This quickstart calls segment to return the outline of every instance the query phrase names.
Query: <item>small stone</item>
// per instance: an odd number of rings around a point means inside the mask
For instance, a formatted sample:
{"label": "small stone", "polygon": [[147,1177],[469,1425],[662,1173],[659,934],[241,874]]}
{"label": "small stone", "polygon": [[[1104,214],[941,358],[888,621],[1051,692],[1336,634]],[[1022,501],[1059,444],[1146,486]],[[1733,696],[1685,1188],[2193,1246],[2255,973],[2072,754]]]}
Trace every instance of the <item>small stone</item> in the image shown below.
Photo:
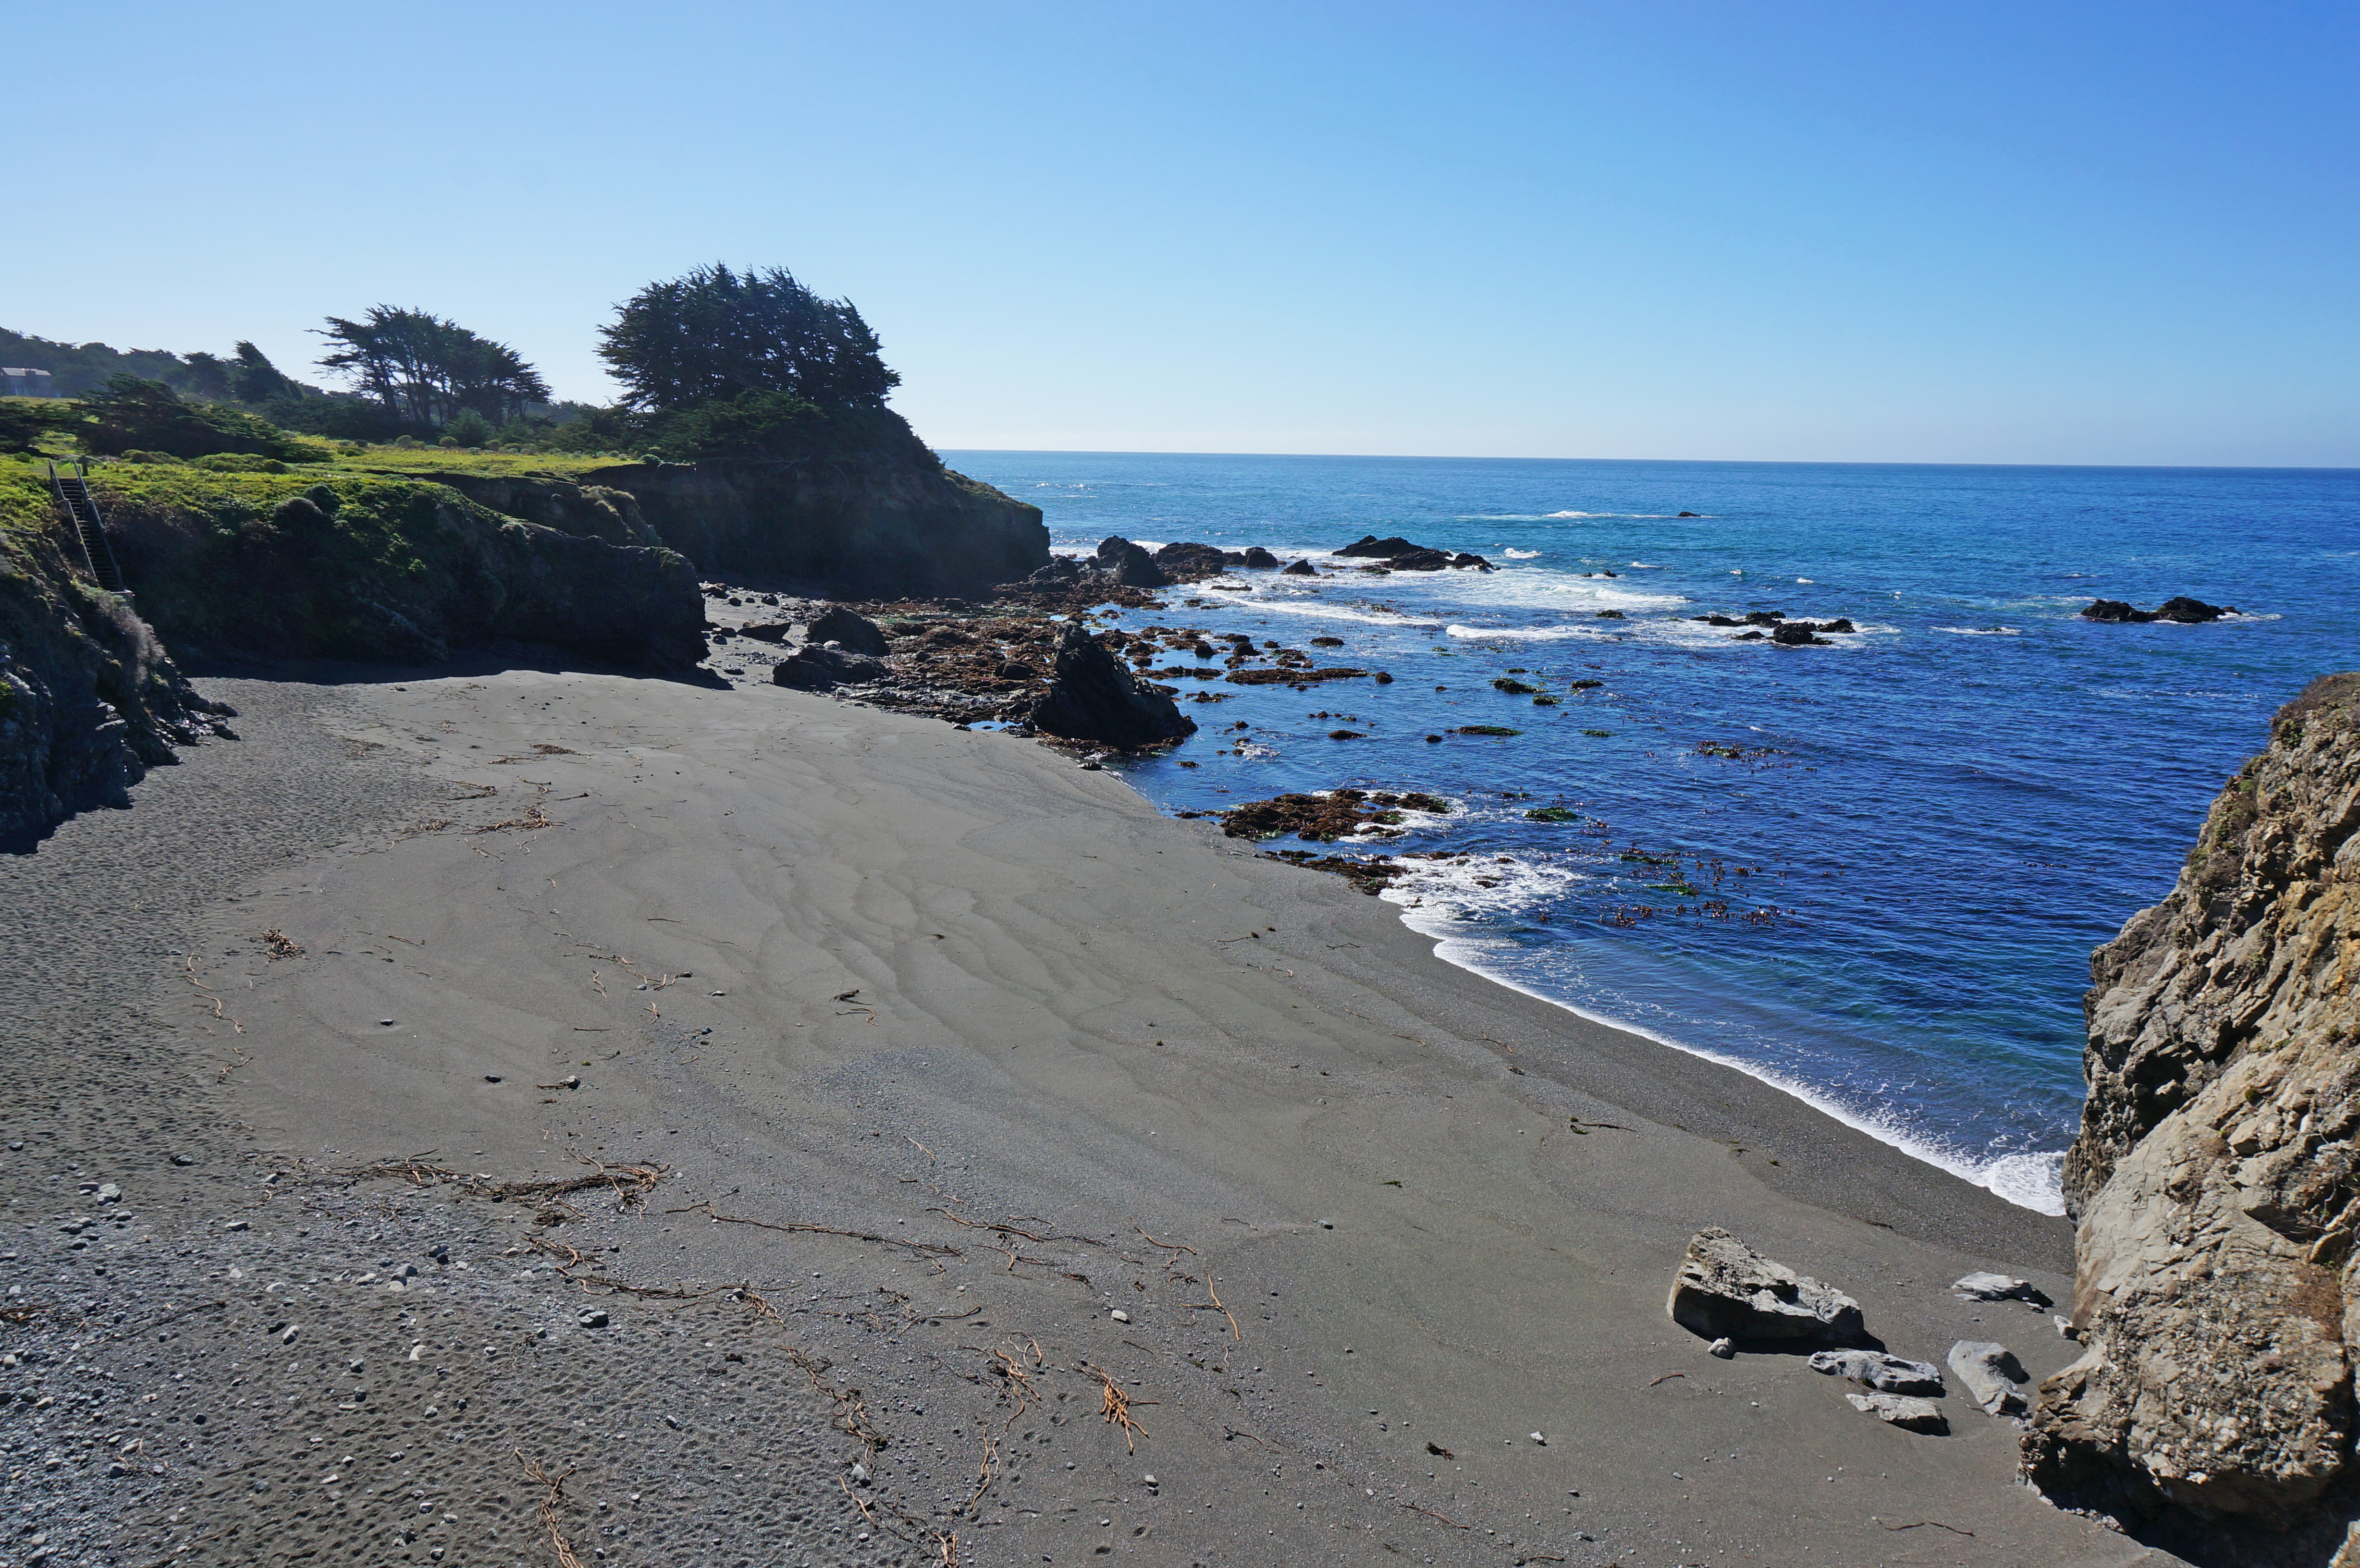
{"label": "small stone", "polygon": [[602,1308],[585,1308],[577,1313],[577,1322],[581,1327],[595,1329],[608,1326],[610,1321],[608,1313]]}
{"label": "small stone", "polygon": [[1947,1419],[1939,1409],[1928,1399],[1889,1393],[1847,1394],[1846,1399],[1855,1409],[1902,1429],[1929,1435],[1947,1435],[1950,1431]]}
{"label": "small stone", "polygon": [[865,1486],[870,1481],[870,1472],[864,1463],[856,1461],[850,1468],[850,1476],[855,1484]]}
{"label": "small stone", "polygon": [[1985,1301],[2021,1300],[2044,1310],[2051,1304],[2051,1299],[2027,1280],[1993,1272],[1977,1271],[1967,1275],[1955,1281],[1950,1288],[1961,1300]]}
{"label": "small stone", "polygon": [[2029,1381],[2028,1374],[2005,1345],[1992,1342],[1960,1341],[1950,1351],[1947,1364],[1972,1399],[1994,1416],[2012,1416],[2023,1414],[2028,1407],[2019,1388]]}
{"label": "small stone", "polygon": [[1709,1353],[1717,1357],[1726,1360],[1733,1359],[1735,1353],[1735,1347],[1732,1341],[1726,1337],[1715,1339],[1709,1346]]}
{"label": "small stone", "polygon": [[378,1022],[381,1027],[392,1027],[396,1022],[393,1018],[388,1018],[379,1019]]}
{"label": "small stone", "polygon": [[496,1074],[484,1074],[484,1081],[490,1083],[497,1083],[502,1081],[501,1075]]}
{"label": "small stone", "polygon": [[2080,1332],[2074,1325],[2070,1318],[2062,1314],[2055,1314],[2053,1320],[2060,1336],[2070,1341],[2079,1341],[2081,1337]]}
{"label": "small stone", "polygon": [[1946,1391],[1937,1367],[1875,1351],[1849,1349],[1814,1353],[1808,1363],[1813,1371],[1826,1375],[1841,1376],[1884,1392],[1907,1395],[1941,1397]]}
{"label": "small stone", "polygon": [[237,1220],[227,1223],[224,1229],[231,1232],[242,1232],[250,1229],[249,1223],[244,1220]]}
{"label": "small stone", "polygon": [[282,1344],[293,1344],[299,1336],[300,1332],[300,1326],[290,1324],[285,1328],[279,1336]]}
{"label": "small stone", "polygon": [[[173,1165],[184,1167],[193,1165],[196,1161],[195,1157],[185,1153],[177,1153],[170,1157]],[[21,1148],[21,1144],[14,1147]]]}
{"label": "small stone", "polygon": [[109,1204],[118,1202],[122,1196],[120,1188],[116,1183],[110,1182],[100,1185],[96,1190],[95,1196],[97,1202],[103,1204]]}
{"label": "small stone", "polygon": [[1115,1322],[1120,1323],[1129,1323],[1131,1320],[1127,1312],[1118,1308],[1110,1312],[1110,1318]]}
{"label": "small stone", "polygon": [[1536,1444],[1546,1446],[1547,1441],[1541,1432],[1534,1432],[1529,1434],[1530,1441]]}
{"label": "small stone", "polygon": [[1151,1486],[1158,1485],[1157,1478],[1152,1474],[1142,1475],[1142,1484]]}
{"label": "small stone", "polygon": [[1321,1228],[1331,1230],[1335,1228],[1335,1225],[1333,1221],[1324,1219],[1319,1222]]}

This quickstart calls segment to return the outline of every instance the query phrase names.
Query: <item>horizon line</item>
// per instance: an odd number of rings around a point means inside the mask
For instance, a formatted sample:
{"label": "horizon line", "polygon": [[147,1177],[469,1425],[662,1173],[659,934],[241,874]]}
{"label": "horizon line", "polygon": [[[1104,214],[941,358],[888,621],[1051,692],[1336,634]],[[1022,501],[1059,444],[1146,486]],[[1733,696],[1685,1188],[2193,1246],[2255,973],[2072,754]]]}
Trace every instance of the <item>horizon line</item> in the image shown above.
{"label": "horizon line", "polygon": [[1562,463],[1746,466],[1939,468],[1961,469],[2121,470],[2162,473],[2279,473],[2360,474],[2360,464],[2282,464],[2009,462],[1940,460],[1778,459],[1576,457],[1376,452],[1239,452],[1122,448],[993,447],[946,443],[933,450],[1023,456],[1130,456],[1241,458],[1249,457],[1317,461],[1372,460],[1445,463]]}

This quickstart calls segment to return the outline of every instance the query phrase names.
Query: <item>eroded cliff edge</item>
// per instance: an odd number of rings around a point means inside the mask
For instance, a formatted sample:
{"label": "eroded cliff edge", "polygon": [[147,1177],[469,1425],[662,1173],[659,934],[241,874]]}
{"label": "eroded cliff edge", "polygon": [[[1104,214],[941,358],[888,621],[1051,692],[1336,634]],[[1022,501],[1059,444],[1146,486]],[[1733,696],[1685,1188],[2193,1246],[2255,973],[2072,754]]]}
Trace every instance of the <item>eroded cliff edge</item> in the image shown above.
{"label": "eroded cliff edge", "polygon": [[992,584],[1018,581],[1049,561],[1049,539],[1041,509],[947,468],[897,415],[879,409],[860,424],[858,442],[820,443],[776,455],[706,459],[694,463],[644,463],[594,470],[580,476],[584,483],[629,494],[663,543],[689,557],[705,573],[748,573],[783,577],[847,597],[987,595]]}
{"label": "eroded cliff edge", "polygon": [[2222,791],[2172,892],[2093,955],[2085,1064],[2091,1093],[2063,1176],[2068,1206],[2078,1221],[2074,1323],[2086,1353],[2042,1386],[2024,1445],[2027,1475],[2058,1500],[2102,1508],[2128,1520],[2177,1518],[2232,1537],[2251,1527],[2291,1548],[2290,1530],[2332,1552],[2355,1508],[2353,1333],[2359,1328],[2360,1149],[2360,1013],[2351,994],[2360,942],[2360,671],[2322,677],[2277,714],[2270,743]]}

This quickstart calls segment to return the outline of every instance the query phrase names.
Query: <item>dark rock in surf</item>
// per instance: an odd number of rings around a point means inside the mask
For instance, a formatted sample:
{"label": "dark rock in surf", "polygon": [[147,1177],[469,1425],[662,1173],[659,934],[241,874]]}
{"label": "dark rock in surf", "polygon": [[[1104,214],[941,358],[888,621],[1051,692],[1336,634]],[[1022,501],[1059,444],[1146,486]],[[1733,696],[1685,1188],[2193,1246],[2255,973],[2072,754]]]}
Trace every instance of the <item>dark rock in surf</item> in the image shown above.
{"label": "dark rock in surf", "polygon": [[1230,562],[1228,554],[1218,548],[1201,543],[1183,541],[1166,544],[1153,553],[1153,559],[1156,566],[1168,579],[1183,581],[1219,574]]}
{"label": "dark rock in surf", "polygon": [[1416,550],[1412,551],[1387,559],[1386,564],[1394,571],[1419,572],[1433,572],[1446,570],[1452,564],[1450,557],[1443,551],[1433,550]]}
{"label": "dark rock in surf", "polygon": [[2145,611],[2121,601],[2097,599],[2081,614],[2082,618],[2106,624],[2145,624],[2159,620],[2181,624],[2201,624],[2240,614],[2234,606],[2215,605],[2185,595],[2170,598],[2156,611]]}
{"label": "dark rock in surf", "polygon": [[1072,583],[1082,574],[1084,568],[1070,557],[1055,557],[1048,563],[1029,574],[1024,581],[1029,584],[1043,586],[1054,586]]}
{"label": "dark rock in surf", "polygon": [[1450,565],[1456,569],[1471,569],[1489,572],[1496,569],[1486,558],[1473,552],[1460,551],[1452,556]]}
{"label": "dark rock in surf", "polygon": [[1251,547],[1243,552],[1242,566],[1254,570],[1277,570],[1281,564],[1273,554],[1261,547]]}
{"label": "dark rock in surf", "polygon": [[840,643],[846,650],[874,657],[881,657],[888,652],[887,637],[873,621],[841,604],[833,604],[809,624],[803,641],[814,644]]}
{"label": "dark rock in surf", "polygon": [[1770,639],[1774,646],[1788,647],[1833,646],[1827,639],[1817,636],[1809,623],[1795,623],[1779,626],[1771,633]]}
{"label": "dark rock in surf", "polygon": [[1119,536],[1110,536],[1097,546],[1095,559],[1098,568],[1122,585],[1146,589],[1166,586],[1170,580],[1145,549]]}
{"label": "dark rock in surf", "polygon": [[1700,515],[1690,511],[1684,510],[1677,513],[1677,517],[1680,518],[1695,518]]}
{"label": "dark rock in surf", "polygon": [[1197,725],[1180,713],[1170,697],[1142,687],[1106,647],[1078,624],[1067,626],[1058,641],[1052,685],[1032,711],[1029,723],[1040,733],[1065,738],[1095,741],[1123,747],[1145,746],[1194,734]]}
{"label": "dark rock in surf", "polygon": [[1372,534],[1363,536],[1360,539],[1334,552],[1340,556],[1390,561],[1396,557],[1423,552],[1433,552],[1399,536],[1380,539]]}
{"label": "dark rock in surf", "polygon": [[1282,568],[1282,574],[1298,576],[1319,576],[1318,572],[1306,559],[1300,559]]}

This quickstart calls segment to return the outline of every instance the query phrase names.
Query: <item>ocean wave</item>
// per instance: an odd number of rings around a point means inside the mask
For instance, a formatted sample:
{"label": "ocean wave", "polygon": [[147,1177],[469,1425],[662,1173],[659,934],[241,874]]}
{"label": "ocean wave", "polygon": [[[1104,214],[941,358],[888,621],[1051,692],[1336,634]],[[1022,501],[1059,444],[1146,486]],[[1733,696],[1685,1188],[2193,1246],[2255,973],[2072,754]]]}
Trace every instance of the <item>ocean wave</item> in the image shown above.
{"label": "ocean wave", "polygon": [[1506,559],[1516,560],[1530,560],[1538,558],[1543,552],[1538,550],[1522,550],[1503,547],[1503,554]]}
{"label": "ocean wave", "polygon": [[1476,907],[1474,899],[1455,891],[1446,898],[1421,900],[1415,879],[1404,877],[1380,895],[1401,909],[1404,925],[1435,942],[1435,954],[1456,966],[1588,1020],[1644,1038],[1669,1049],[1715,1062],[1754,1078],[1912,1158],[1983,1187],[2007,1202],[2043,1214],[2060,1215],[2065,1212],[2060,1182],[2063,1151],[1977,1155],[1942,1146],[1905,1125],[1899,1111],[1852,1107],[1820,1086],[1731,1052],[1697,1045],[1628,1021],[1594,1012],[1522,983],[1491,962],[1491,946],[1458,929],[1461,909]]}
{"label": "ocean wave", "polygon": [[2022,636],[2020,628],[2001,626],[1981,628],[1956,626],[1935,626],[1928,628],[1934,631],[1963,636]]}
{"label": "ocean wave", "polygon": [[1401,612],[1335,604],[1306,597],[1292,597],[1272,593],[1257,593],[1238,602],[1251,604],[1258,610],[1274,611],[1317,619],[1345,621],[1428,633],[1442,630],[1442,622],[1420,619]]}
{"label": "ocean wave", "polygon": [[1630,623],[1604,623],[1596,625],[1575,625],[1543,626],[1489,627],[1450,624],[1442,628],[1445,634],[1452,638],[1473,639],[1561,640],[1582,638],[1603,638],[1611,637],[1616,629]]}

